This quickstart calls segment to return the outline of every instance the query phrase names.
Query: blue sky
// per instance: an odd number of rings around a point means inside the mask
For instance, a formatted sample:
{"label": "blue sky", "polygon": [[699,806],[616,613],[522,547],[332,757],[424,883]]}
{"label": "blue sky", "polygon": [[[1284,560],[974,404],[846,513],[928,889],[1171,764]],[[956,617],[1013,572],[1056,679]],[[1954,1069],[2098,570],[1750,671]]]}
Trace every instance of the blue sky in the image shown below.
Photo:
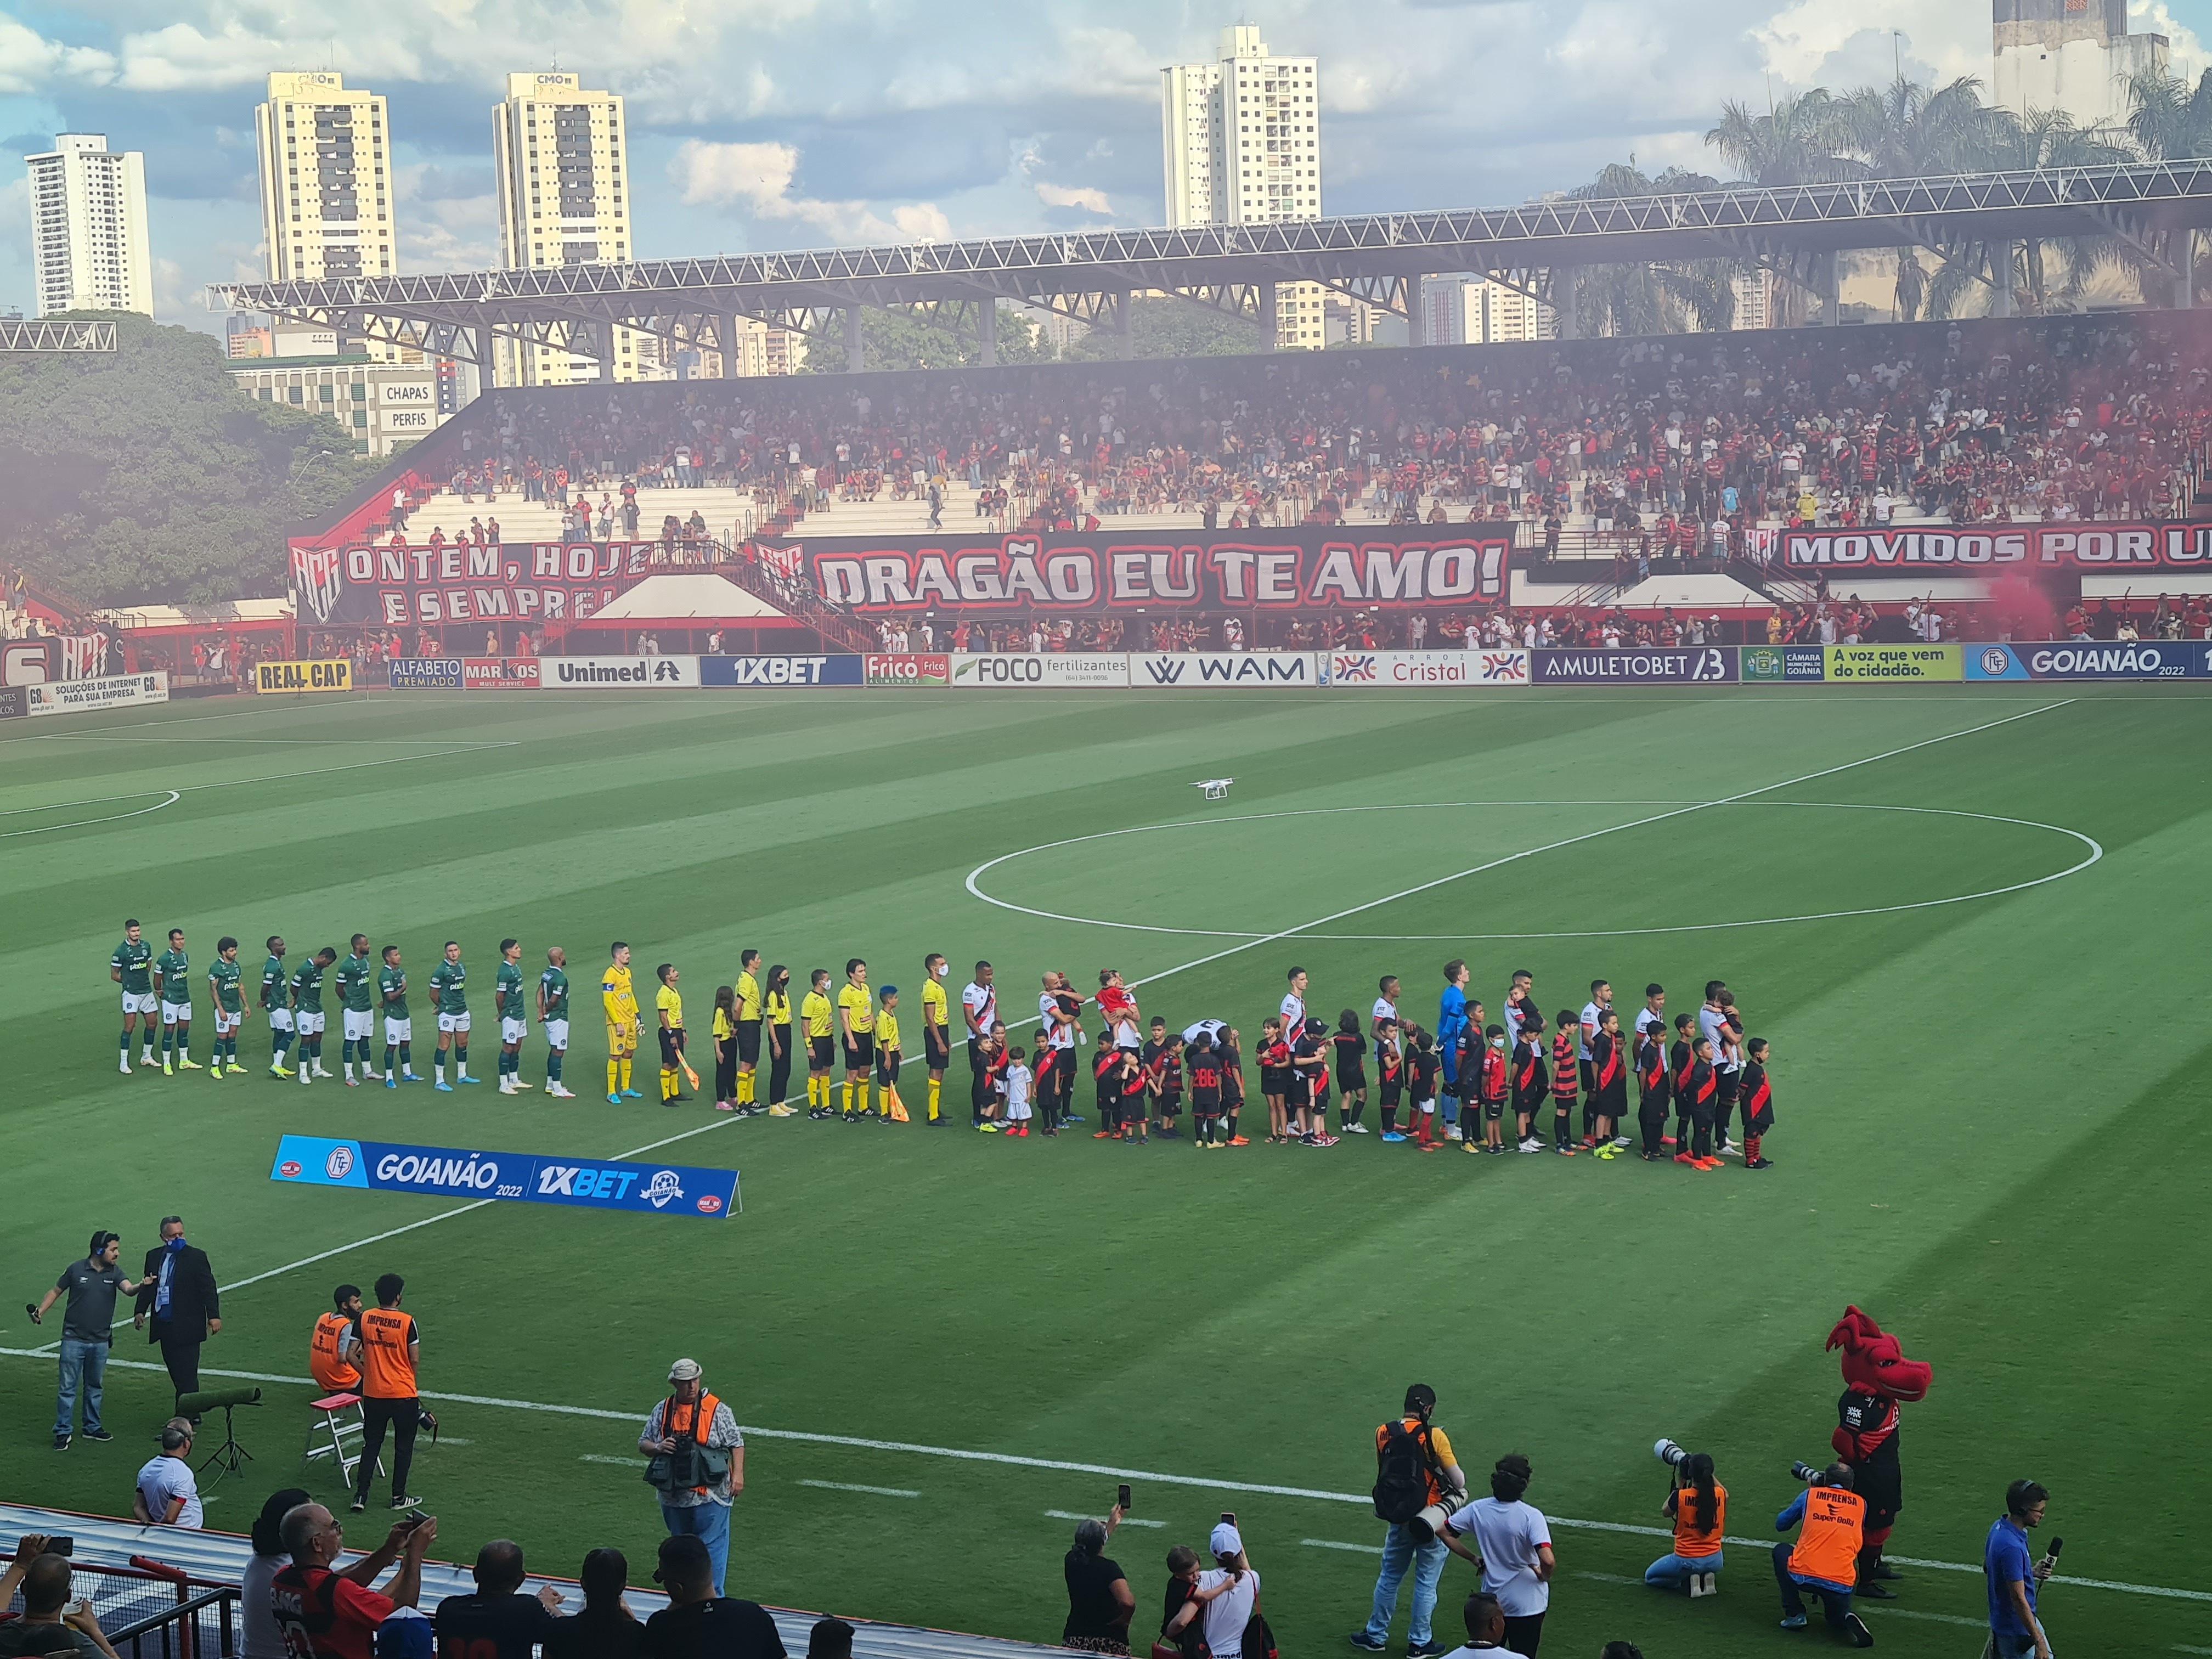
{"label": "blue sky", "polygon": [[[205,283],[261,275],[251,112],[270,70],[336,68],[391,99],[404,271],[481,267],[496,260],[489,161],[489,113],[507,71],[557,65],[629,98],[637,252],[643,257],[1161,222],[1158,69],[1207,56],[1236,8],[1134,0],[1110,7],[975,0],[953,9],[888,0],[110,0],[95,9],[0,0],[0,305],[31,309],[27,197],[20,161],[62,131],[106,131],[112,148],[145,151],[159,311],[165,320],[220,331],[201,299]],[[1324,209],[1332,213],[1501,204],[1584,181],[1601,164],[1633,155],[1649,171],[1674,161],[1718,170],[1701,140],[1723,100],[1889,78],[1894,52],[1917,76],[1989,75],[1989,2],[1776,0],[1303,0],[1245,9],[1274,50],[1322,58]],[[2134,27],[2169,33],[2192,75],[2203,61],[2192,23],[2212,23],[2212,0],[2133,0]],[[347,33],[364,15],[378,20],[373,35]]]}

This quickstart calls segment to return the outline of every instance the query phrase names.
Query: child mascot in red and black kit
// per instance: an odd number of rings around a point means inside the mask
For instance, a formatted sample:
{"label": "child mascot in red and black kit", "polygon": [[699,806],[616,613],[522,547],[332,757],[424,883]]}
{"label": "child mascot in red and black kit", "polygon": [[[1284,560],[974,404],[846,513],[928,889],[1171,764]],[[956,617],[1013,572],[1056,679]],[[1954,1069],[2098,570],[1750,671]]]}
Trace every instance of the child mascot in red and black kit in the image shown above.
{"label": "child mascot in red and black kit", "polygon": [[1905,1358],[1897,1339],[1882,1332],[1873,1319],[1851,1305],[1829,1334],[1826,1349],[1841,1350],[1840,1368],[1845,1389],[1838,1403],[1839,1425],[1831,1438],[1835,1452],[1855,1470],[1855,1490],[1866,1506],[1855,1595],[1876,1601],[1895,1598],[1881,1581],[1902,1577],[1881,1560],[1883,1550],[1902,1504],[1899,1406],[1923,1399],[1932,1382],[1932,1365]]}

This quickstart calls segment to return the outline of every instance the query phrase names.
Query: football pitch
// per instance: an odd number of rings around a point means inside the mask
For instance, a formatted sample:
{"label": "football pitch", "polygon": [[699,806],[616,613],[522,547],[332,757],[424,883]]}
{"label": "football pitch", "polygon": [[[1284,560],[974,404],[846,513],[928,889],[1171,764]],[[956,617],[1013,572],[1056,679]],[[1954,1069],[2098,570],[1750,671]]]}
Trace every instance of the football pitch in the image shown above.
{"label": "football pitch", "polygon": [[[1638,1582],[1663,1543],[1657,1435],[1715,1455],[1735,1539],[1768,1540],[1794,1457],[1825,1462],[1841,1382],[1823,1337],[1854,1302],[1936,1368],[1933,1390],[1904,1413],[1905,1505],[1890,1549],[1913,1565],[1896,1601],[1863,1608],[1885,1650],[1962,1659],[1979,1650],[1981,1539],[2013,1478],[2044,1480],[2067,1572],[2042,1603],[2061,1652],[2203,1652],[2211,1581],[2187,1496],[2203,1369],[2212,1044],[2203,1007],[2212,706],[2189,684],[1583,692],[433,694],[208,703],[16,723],[0,742],[0,1151],[9,1288],[0,1324],[0,1496],[118,1514],[171,1398],[159,1367],[109,1371],[110,1443],[51,1452],[54,1337],[20,1312],[103,1225],[133,1274],[162,1214],[181,1212],[226,1289],[207,1370],[304,1379],[308,1328],[337,1282],[403,1273],[445,1439],[415,1465],[447,1559],[509,1534],[538,1571],[573,1574],[587,1547],[620,1545],[643,1583],[660,1524],[634,1443],[673,1357],[693,1354],[748,1429],[747,1484],[732,1527],[731,1591],[780,1605],[1056,1641],[1071,1519],[1135,1486],[1134,1521],[1113,1542],[1150,1635],[1169,1549],[1236,1511],[1285,1655],[1334,1654],[1364,1620],[1382,1528],[1368,1507],[1373,1427],[1421,1380],[1472,1477],[1522,1450],[1560,1558],[1543,1653],[1749,1656],[1829,1639],[1784,1636],[1764,1547],[1732,1546],[1718,1600],[1664,1598]],[[1442,1153],[1355,1136],[1327,1151],[1253,1144],[1224,1161],[1090,1139],[729,1116],[655,1100],[649,1038],[633,1103],[605,1103],[595,974],[614,938],[680,968],[698,1066],[714,997],[748,945],[805,975],[858,956],[900,988],[915,1108],[921,959],[995,963],[1008,1020],[1033,1012],[1040,970],[1121,969],[1149,1016],[1228,1018],[1252,1045],[1294,962],[1329,1023],[1398,973],[1407,1016],[1432,1025],[1443,962],[1463,955],[1493,1019],[1516,968],[1554,1012],[1608,977],[1626,1012],[1656,979],[1680,1012],[1723,977],[1774,1054],[1773,1170]],[[244,1078],[118,1076],[109,957],[126,915],[187,931],[206,1059],[205,963],[230,933],[252,981],[269,933],[304,954],[358,931],[402,945],[417,991],[449,937],[471,967],[475,1073],[493,1073],[497,941],[567,947],[579,993],[569,1099],[271,1081],[266,1023],[246,1024]],[[711,1222],[272,1184],[271,1153],[284,1132],[589,1158],[632,1154],[742,1170],[744,1213]],[[258,1460],[217,1486],[210,1525],[238,1531],[279,1485],[340,1495],[327,1461],[298,1478],[310,1387],[277,1381],[238,1431]],[[1436,1629],[1453,1641],[1473,1570],[1452,1561]],[[946,1105],[966,1123],[966,1066],[956,1054]],[[159,1361],[126,1328],[116,1358]]]}

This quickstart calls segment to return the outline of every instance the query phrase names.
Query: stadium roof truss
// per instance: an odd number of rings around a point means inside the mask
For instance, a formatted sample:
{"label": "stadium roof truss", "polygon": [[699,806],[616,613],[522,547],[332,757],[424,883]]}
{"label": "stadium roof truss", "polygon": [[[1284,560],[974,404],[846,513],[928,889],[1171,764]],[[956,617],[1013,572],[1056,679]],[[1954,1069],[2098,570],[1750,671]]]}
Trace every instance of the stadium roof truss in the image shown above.
{"label": "stadium roof truss", "polygon": [[1765,266],[1813,291],[1833,294],[1833,253],[1911,246],[1985,262],[1990,247],[2022,240],[2103,238],[2122,242],[2142,267],[2172,276],[2185,303],[2196,233],[2212,227],[2212,159],[1932,178],[1732,189],[1617,199],[1555,198],[1498,210],[1419,212],[1254,224],[1066,233],[994,239],[461,273],[229,284],[210,289],[210,305],[347,330],[374,338],[484,362],[494,337],[589,352],[609,326],[635,328],[676,343],[720,348],[727,318],[745,317],[805,333],[856,341],[859,308],[926,307],[935,319],[983,331],[998,301],[1028,305],[1103,326],[1125,325],[1131,294],[1170,294],[1237,317],[1270,320],[1277,283],[1307,283],[1408,316],[1422,276],[1484,272],[1547,299],[1575,267],[1723,258]]}
{"label": "stadium roof truss", "polygon": [[32,320],[0,319],[0,351],[46,354],[94,352],[114,353],[118,349],[118,326],[113,320]]}

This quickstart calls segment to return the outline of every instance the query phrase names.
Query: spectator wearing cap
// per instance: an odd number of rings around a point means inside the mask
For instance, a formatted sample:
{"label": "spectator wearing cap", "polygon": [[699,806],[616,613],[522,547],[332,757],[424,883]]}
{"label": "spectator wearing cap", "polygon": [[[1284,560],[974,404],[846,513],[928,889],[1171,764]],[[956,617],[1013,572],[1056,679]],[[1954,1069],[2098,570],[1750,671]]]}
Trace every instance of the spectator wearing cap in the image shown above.
{"label": "spectator wearing cap", "polygon": [[1072,1546],[1063,1560],[1069,1607],[1061,1646],[1115,1656],[1128,1655],[1127,1635],[1135,1605],[1133,1595],[1118,1563],[1103,1553],[1124,1513],[1117,1503],[1103,1522],[1087,1518],[1078,1524]]}
{"label": "spectator wearing cap", "polygon": [[653,1407],[637,1443],[649,1459],[646,1480],[659,1491],[664,1521],[671,1536],[692,1535],[700,1538],[712,1564],[712,1592],[720,1597],[726,1576],[731,1503],[744,1484],[744,1441],[728,1406],[704,1389],[702,1365],[685,1357],[672,1364],[668,1376],[672,1394]]}
{"label": "spectator wearing cap", "polygon": [[637,1659],[643,1653],[644,1626],[633,1614],[623,1598],[628,1572],[627,1559],[619,1550],[599,1547],[585,1556],[580,1577],[584,1603],[578,1613],[556,1620],[542,1639],[544,1659]]}
{"label": "spectator wearing cap", "polygon": [[722,1597],[715,1589],[713,1566],[703,1539],[694,1534],[682,1534],[662,1540],[654,1577],[669,1597],[669,1607],[652,1615],[646,1624],[643,1650],[648,1659],[787,1659],[774,1620],[756,1602]]}
{"label": "spectator wearing cap", "polygon": [[542,1585],[534,1597],[520,1593],[526,1575],[521,1547],[509,1540],[495,1540],[481,1547],[473,1568],[476,1591],[442,1598],[434,1612],[434,1636],[441,1653],[469,1655],[469,1659],[528,1659],[556,1625],[562,1596],[550,1585]]}
{"label": "spectator wearing cap", "polygon": [[76,1654],[99,1655],[118,1658],[88,1603],[70,1604],[71,1566],[69,1559],[49,1550],[49,1538],[40,1534],[25,1534],[19,1540],[14,1558],[0,1577],[0,1611],[10,1606],[20,1589],[23,1604],[21,1616],[0,1624],[0,1656]]}
{"label": "spectator wearing cap", "polygon": [[1237,1526],[1225,1521],[1216,1525],[1210,1534],[1209,1547],[1217,1565],[1198,1576],[1194,1592],[1170,1625],[1168,1635],[1171,1642],[1194,1618],[1201,1620],[1206,1647],[1214,1659],[1241,1659],[1245,1631],[1258,1611],[1260,1577],[1249,1563]]}
{"label": "spectator wearing cap", "polygon": [[140,1522],[198,1529],[204,1526],[204,1509],[189,1459],[194,1438],[188,1425],[173,1420],[161,1432],[161,1453],[143,1465],[137,1474],[133,1502],[134,1516]]}
{"label": "spectator wearing cap", "polygon": [[272,1492],[251,1525],[252,1553],[242,1574],[240,1602],[241,1632],[240,1659],[290,1659],[271,1608],[270,1590],[276,1574],[289,1563],[278,1532],[285,1513],[312,1500],[306,1489],[292,1488]]}

